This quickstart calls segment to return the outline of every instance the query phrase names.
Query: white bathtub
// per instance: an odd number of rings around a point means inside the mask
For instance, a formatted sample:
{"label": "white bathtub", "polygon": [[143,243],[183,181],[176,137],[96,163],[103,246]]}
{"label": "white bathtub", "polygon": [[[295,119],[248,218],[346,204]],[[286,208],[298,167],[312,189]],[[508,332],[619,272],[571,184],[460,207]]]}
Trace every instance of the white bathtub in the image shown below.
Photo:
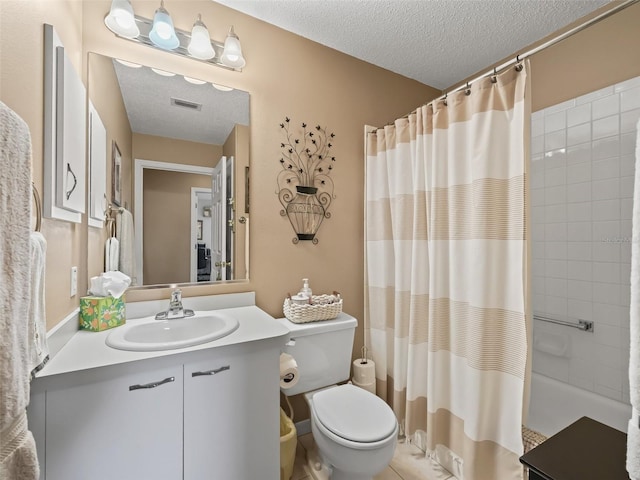
{"label": "white bathtub", "polygon": [[527,427],[548,436],[553,435],[583,416],[587,416],[622,431],[626,432],[628,421],[631,417],[631,406],[627,404],[590,392],[533,372],[531,387],[531,397]]}

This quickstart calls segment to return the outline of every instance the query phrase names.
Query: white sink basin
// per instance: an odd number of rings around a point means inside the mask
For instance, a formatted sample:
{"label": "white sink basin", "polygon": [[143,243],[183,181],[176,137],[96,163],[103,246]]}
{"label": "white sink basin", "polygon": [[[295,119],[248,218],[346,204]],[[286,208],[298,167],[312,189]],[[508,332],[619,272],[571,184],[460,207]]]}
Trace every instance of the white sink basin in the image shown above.
{"label": "white sink basin", "polygon": [[135,321],[116,328],[106,337],[106,344],[110,347],[121,350],[138,351],[152,351],[176,349],[197,345],[221,338],[235,331],[239,325],[237,319],[226,314],[209,312],[198,312],[195,316],[168,320],[156,320],[152,318],[149,320]]}

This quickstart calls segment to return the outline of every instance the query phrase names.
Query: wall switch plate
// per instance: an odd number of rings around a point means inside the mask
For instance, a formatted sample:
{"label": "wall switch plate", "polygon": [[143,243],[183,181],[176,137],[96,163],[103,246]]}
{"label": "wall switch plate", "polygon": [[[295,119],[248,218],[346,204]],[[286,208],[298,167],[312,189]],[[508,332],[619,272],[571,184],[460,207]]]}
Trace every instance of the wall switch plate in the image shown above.
{"label": "wall switch plate", "polygon": [[71,266],[70,289],[70,297],[74,297],[77,293],[77,266],[73,266],[72,268]]}

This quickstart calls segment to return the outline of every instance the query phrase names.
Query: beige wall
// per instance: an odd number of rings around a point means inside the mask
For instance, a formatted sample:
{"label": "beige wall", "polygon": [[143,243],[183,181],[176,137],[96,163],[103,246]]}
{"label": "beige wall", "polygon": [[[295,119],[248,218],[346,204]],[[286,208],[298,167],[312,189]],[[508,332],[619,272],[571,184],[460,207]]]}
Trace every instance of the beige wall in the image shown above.
{"label": "beige wall", "polygon": [[546,107],[640,75],[640,4],[636,4],[539,53],[531,58],[532,82],[532,110],[536,111]]}
{"label": "beige wall", "polygon": [[[232,72],[118,39],[103,26],[103,18],[109,8],[109,1],[92,1],[85,4],[84,46],[86,50],[118,57],[245,90],[251,94],[251,154],[251,280],[247,283],[183,288],[183,296],[255,290],[258,305],[272,315],[282,316],[282,301],[287,291],[297,291],[303,277],[311,277],[311,287],[318,292],[341,291],[345,299],[345,310],[363,320],[363,125],[368,124],[382,125],[438,94],[436,90],[309,41],[209,1],[184,1],[170,10],[177,28],[189,29],[198,13],[202,14],[213,38],[223,40],[231,23],[241,39],[248,66],[241,72]],[[318,234],[320,243],[315,246],[309,243],[291,244],[294,234],[287,220],[279,215],[281,207],[275,194],[280,154],[281,131],[278,125],[287,115],[297,122],[321,123],[336,133],[335,152],[338,160],[334,173],[337,197],[332,208],[332,218],[324,222]],[[161,289],[150,291],[133,291],[127,294],[128,301],[155,298],[168,298],[169,290]],[[136,13],[149,18],[153,15],[157,2],[133,1]],[[361,325],[357,335],[357,349],[362,341]]]}
{"label": "beige wall", "polygon": [[[188,30],[199,12],[203,14],[213,38],[223,40],[232,23],[241,38],[248,65],[240,74],[138,45],[116,37],[103,26],[111,1],[3,0],[0,4],[1,73],[0,98],[25,119],[30,127],[34,145],[33,174],[38,189],[42,192],[43,22],[53,24],[79,72],[86,78],[86,53],[95,52],[183,73],[249,91],[251,95],[252,233],[251,254],[251,281],[247,283],[186,288],[184,296],[237,291],[256,290],[258,305],[273,315],[280,316],[284,293],[297,289],[301,278],[309,275],[316,292],[340,290],[346,299],[345,309],[362,319],[363,307],[363,254],[363,124],[384,124],[434,96],[438,92],[416,82],[357,60],[264,23],[207,0],[181,2],[170,9],[176,26]],[[287,114],[295,120],[326,125],[336,133],[336,198],[332,218],[324,223],[318,235],[320,245],[291,244],[293,233],[288,222],[279,215],[280,205],[275,194],[275,178],[278,171],[280,133],[278,125]],[[49,329],[78,306],[78,298],[69,298],[69,272],[72,265],[79,266],[79,293],[87,290],[87,226],[45,219],[42,230],[48,241],[47,272],[47,313]],[[130,292],[127,299],[168,298],[168,289]],[[156,1],[133,1],[137,14],[151,18],[157,6]],[[129,181],[124,178],[123,194],[130,199]]]}
{"label": "beige wall", "polygon": [[[209,1],[176,1],[170,10],[177,27],[188,30],[197,14],[201,12],[213,38],[223,40],[231,23],[240,37],[248,64],[242,73],[232,72],[118,39],[104,27],[103,20],[111,1],[0,0],[0,99],[20,114],[30,126],[34,145],[34,180],[42,192],[42,72],[42,22],[53,23],[76,67],[82,66],[83,52],[98,52],[244,89],[251,93],[251,281],[246,283],[184,288],[184,296],[255,290],[259,307],[279,317],[284,294],[298,290],[302,277],[309,277],[315,292],[341,291],[345,300],[345,310],[360,319],[354,350],[357,354],[362,341],[363,295],[363,126],[385,124],[439,94],[436,90],[352,58]],[[532,108],[537,109],[640,74],[637,52],[640,45],[640,5],[636,5],[539,54],[532,59]],[[335,143],[336,167],[333,173],[336,197],[331,209],[332,218],[324,222],[318,234],[320,244],[291,244],[293,233],[287,220],[279,216],[280,206],[275,193],[281,135],[277,125],[288,115],[296,122],[321,123],[337,134]],[[49,244],[47,266],[47,315],[50,328],[77,306],[77,299],[69,299],[69,268],[77,264],[81,273],[79,291],[86,289],[87,228],[47,219],[42,227]],[[128,301],[169,297],[168,289],[130,292]],[[151,18],[158,1],[133,1],[136,14]]]}
{"label": "beige wall", "polygon": [[211,188],[211,176],[159,170],[145,169],[143,200],[144,209],[143,258],[143,278],[146,285],[190,282],[191,226],[191,187]]}
{"label": "beige wall", "polygon": [[[54,26],[76,71],[84,77],[83,66],[82,33],[83,3],[71,0],[8,1],[2,0],[0,4],[0,100],[19,114],[27,123],[31,131],[33,155],[32,177],[41,197],[43,190],[43,102],[44,81],[43,58],[44,45],[43,22]],[[86,290],[87,255],[86,251],[87,231],[86,226],[56,220],[44,219],[41,230],[47,240],[46,287],[47,324],[49,329],[79,305],[78,297],[70,298],[70,268],[78,265],[79,291]]]}
{"label": "beige wall", "polygon": [[[561,102],[640,75],[640,63],[637,59],[640,46],[640,4],[635,4],[605,19],[566,39],[531,56],[531,89],[532,111],[536,111]],[[611,3],[595,11],[591,14],[544,38],[510,55],[449,87],[446,90],[459,86],[483,73],[541,45],[576,27],[621,3],[620,1],[611,1]]]}
{"label": "beige wall", "polygon": [[222,146],[174,139],[149,135],[134,133],[133,138],[133,159],[139,159],[148,160],[214,168],[222,154]]}

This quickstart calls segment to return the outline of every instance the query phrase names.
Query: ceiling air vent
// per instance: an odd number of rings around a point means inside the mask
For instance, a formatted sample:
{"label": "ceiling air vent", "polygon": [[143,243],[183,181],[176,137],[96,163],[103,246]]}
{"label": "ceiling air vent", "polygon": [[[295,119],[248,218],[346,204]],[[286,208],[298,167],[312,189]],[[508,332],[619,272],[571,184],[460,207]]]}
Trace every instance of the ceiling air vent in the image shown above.
{"label": "ceiling air vent", "polygon": [[202,104],[192,102],[172,97],[171,100],[171,105],[190,109],[200,111],[202,107]]}

